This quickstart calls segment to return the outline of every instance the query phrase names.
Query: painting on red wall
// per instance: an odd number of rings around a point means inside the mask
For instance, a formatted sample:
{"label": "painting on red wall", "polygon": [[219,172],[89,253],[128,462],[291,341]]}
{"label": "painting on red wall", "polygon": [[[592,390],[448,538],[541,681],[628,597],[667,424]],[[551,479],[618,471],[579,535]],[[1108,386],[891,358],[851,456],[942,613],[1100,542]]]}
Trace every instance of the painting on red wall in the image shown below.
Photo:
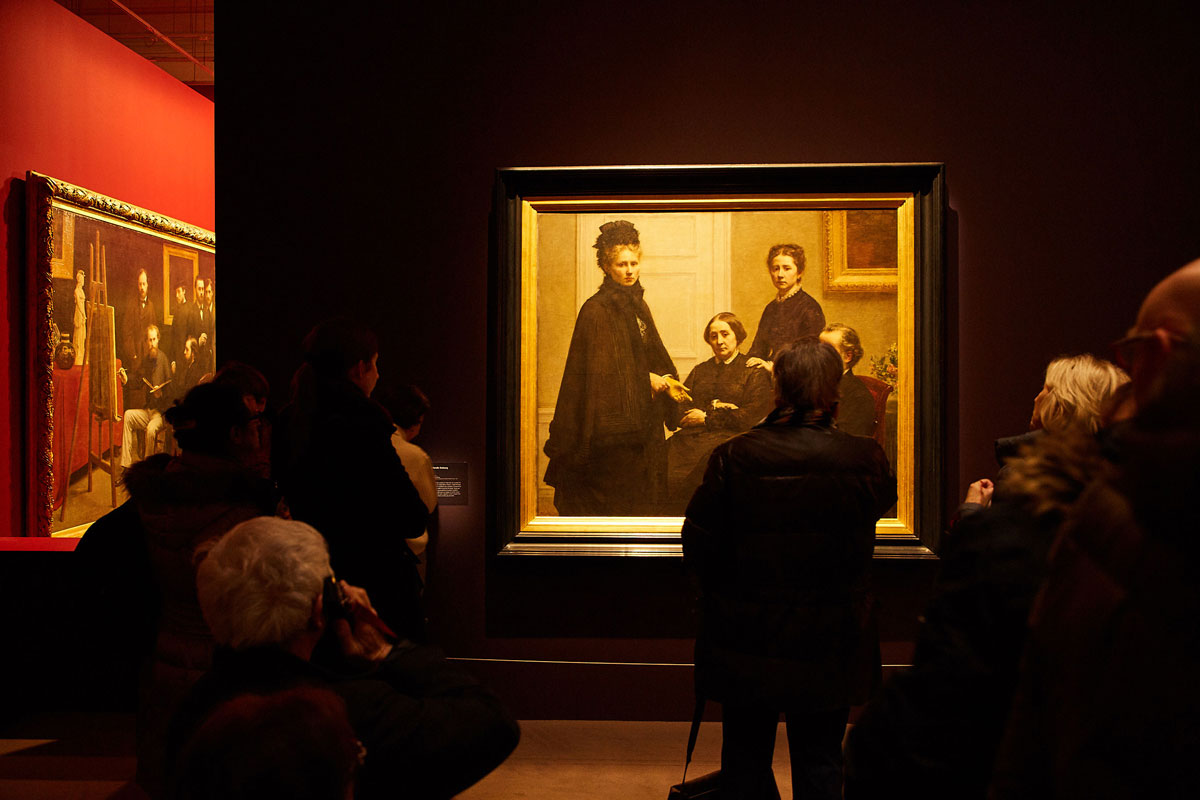
{"label": "painting on red wall", "polygon": [[174,437],[162,414],[172,402],[211,374],[216,363],[215,235],[190,225],[32,171],[26,180],[29,209],[30,319],[28,462],[31,488],[26,527],[28,535],[81,535],[89,524],[124,500],[120,479],[124,469],[151,454],[172,450]]}

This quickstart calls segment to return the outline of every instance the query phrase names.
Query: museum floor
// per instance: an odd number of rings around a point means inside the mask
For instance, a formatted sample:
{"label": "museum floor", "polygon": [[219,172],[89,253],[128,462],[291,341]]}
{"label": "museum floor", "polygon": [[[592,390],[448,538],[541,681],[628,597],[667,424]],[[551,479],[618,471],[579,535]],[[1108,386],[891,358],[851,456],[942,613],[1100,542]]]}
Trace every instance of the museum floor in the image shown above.
{"label": "museum floor", "polygon": [[[495,800],[515,798],[610,800],[660,800],[680,776],[688,729],[687,722],[523,721],[522,740],[517,750],[499,769],[459,797],[463,800]],[[129,784],[135,768],[132,714],[56,713],[43,714],[0,726],[0,797],[28,800],[91,800],[145,797]],[[718,767],[720,734],[718,723],[704,723],[690,774],[695,777]],[[790,772],[787,765],[786,736],[780,729],[775,759],[777,781],[783,797],[790,797]]]}

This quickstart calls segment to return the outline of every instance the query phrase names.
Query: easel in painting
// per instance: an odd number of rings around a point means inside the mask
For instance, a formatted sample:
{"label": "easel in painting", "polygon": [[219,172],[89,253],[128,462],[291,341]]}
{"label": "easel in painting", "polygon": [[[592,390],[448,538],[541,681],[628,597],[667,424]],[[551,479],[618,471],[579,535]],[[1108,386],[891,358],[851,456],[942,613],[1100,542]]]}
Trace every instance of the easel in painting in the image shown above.
{"label": "easel in painting", "polygon": [[[88,445],[88,492],[93,490],[93,469],[102,469],[110,475],[111,503],[115,509],[117,502],[116,480],[118,471],[115,452],[115,423],[118,419],[116,411],[117,385],[115,342],[115,310],[108,302],[106,256],[97,231],[95,244],[89,244],[89,269],[90,287],[88,305],[87,353],[85,357],[85,370],[89,364],[99,369],[92,369],[89,382]],[[102,448],[105,429],[109,435],[107,451]]]}

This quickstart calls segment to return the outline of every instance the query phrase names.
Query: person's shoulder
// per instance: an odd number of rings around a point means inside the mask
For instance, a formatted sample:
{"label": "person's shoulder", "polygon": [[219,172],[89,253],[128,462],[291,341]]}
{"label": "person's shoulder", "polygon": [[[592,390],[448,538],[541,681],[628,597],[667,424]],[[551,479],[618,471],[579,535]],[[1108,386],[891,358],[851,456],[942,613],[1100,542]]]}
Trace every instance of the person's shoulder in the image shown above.
{"label": "person's shoulder", "polygon": [[801,288],[791,299],[794,305],[810,309],[820,309],[820,305],[817,300]]}

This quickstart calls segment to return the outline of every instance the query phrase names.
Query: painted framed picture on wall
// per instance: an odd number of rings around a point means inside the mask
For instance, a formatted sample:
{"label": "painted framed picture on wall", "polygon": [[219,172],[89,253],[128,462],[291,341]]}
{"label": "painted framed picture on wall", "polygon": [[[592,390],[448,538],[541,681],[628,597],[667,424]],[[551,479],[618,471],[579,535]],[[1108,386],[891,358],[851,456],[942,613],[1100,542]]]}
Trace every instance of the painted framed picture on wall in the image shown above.
{"label": "painted framed picture on wall", "polygon": [[172,436],[161,412],[213,371],[216,361],[215,294],[215,234],[45,175],[27,173],[29,292],[29,344],[27,454],[29,479],[27,532],[32,535],[80,535],[89,524],[125,499],[119,481],[124,468],[150,454],[171,450]]}
{"label": "painted framed picture on wall", "polygon": [[491,300],[492,323],[489,480],[495,550],[502,555],[678,556],[682,516],[714,446],[756,425],[774,406],[771,372],[773,353],[801,335],[822,336],[846,359],[837,424],[841,429],[880,441],[899,479],[899,501],[877,527],[877,556],[930,557],[941,525],[943,271],[944,267],[944,168],[939,164],[669,167],[534,168],[501,170],[497,173]]}

